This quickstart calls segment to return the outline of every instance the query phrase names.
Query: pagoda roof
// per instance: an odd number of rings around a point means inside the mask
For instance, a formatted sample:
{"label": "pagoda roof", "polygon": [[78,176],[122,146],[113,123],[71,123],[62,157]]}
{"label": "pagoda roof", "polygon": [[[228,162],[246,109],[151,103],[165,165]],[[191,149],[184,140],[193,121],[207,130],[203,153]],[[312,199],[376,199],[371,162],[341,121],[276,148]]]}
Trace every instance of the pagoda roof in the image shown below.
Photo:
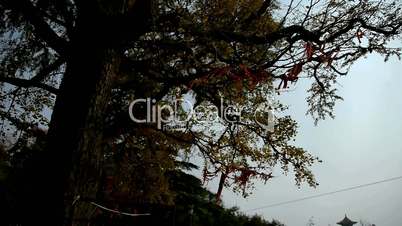
{"label": "pagoda roof", "polygon": [[346,215],[345,213],[345,216],[343,220],[337,223],[338,224],[344,226],[352,226],[352,225],[357,223],[357,222],[350,220]]}

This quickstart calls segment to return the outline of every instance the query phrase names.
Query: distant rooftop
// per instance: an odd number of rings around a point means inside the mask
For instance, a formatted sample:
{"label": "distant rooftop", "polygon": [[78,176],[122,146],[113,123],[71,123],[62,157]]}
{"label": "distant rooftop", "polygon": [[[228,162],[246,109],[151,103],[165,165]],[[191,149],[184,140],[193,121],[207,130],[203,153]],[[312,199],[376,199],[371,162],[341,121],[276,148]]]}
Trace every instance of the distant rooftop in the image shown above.
{"label": "distant rooftop", "polygon": [[345,213],[345,216],[343,220],[337,223],[338,224],[344,226],[351,226],[357,223],[357,222],[350,220],[346,215]]}

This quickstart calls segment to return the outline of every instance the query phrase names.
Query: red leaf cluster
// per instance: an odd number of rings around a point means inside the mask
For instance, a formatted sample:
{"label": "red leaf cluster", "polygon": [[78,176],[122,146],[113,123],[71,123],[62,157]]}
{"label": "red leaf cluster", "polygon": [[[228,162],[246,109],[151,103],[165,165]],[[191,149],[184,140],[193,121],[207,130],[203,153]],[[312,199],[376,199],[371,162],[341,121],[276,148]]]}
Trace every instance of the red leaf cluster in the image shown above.
{"label": "red leaf cluster", "polygon": [[[301,62],[293,66],[287,73],[287,74],[281,76],[282,81],[280,83],[278,87],[279,90],[281,87],[282,86],[285,90],[288,86],[288,81],[293,82],[297,81],[299,75],[302,71],[303,65],[304,63]],[[283,87],[282,85],[283,83]]]}
{"label": "red leaf cluster", "polygon": [[307,42],[304,47],[305,47],[305,51],[307,59],[307,61],[311,61],[312,59],[312,57],[315,51],[315,49],[312,43],[311,42]]}
{"label": "red leaf cluster", "polygon": [[356,31],[356,36],[358,39],[359,43],[361,43],[361,39],[362,39],[364,35],[363,31],[359,28],[357,32]]}
{"label": "red leaf cluster", "polygon": [[256,175],[257,173],[253,170],[243,168],[238,170],[242,171],[241,172],[239,176],[235,178],[235,182],[238,183],[239,183],[240,186],[245,186],[251,177]]}
{"label": "red leaf cluster", "polygon": [[250,68],[243,64],[236,66],[226,66],[219,68],[214,69],[210,72],[203,76],[193,80],[187,85],[188,89],[192,89],[193,87],[198,86],[210,84],[213,80],[221,77],[224,79],[228,79],[237,83],[241,83],[244,81],[246,81],[250,88],[254,89],[257,84],[266,80],[270,76],[267,72],[263,70],[256,70],[255,72]]}

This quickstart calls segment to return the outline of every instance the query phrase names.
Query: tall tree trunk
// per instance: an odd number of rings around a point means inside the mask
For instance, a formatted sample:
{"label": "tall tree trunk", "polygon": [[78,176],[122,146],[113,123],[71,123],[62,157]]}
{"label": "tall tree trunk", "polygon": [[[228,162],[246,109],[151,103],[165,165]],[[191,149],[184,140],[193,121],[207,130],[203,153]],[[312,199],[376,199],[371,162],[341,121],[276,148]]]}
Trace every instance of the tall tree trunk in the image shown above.
{"label": "tall tree trunk", "polygon": [[83,220],[90,219],[94,208],[87,200],[97,199],[101,178],[103,151],[103,124],[106,114],[106,108],[109,102],[114,78],[117,76],[120,65],[120,54],[116,48],[106,46],[94,39],[94,31],[89,27],[92,23],[85,23],[76,31],[76,39],[71,40],[71,49],[67,62],[66,71],[60,89],[60,94],[57,99],[52,116],[48,137],[48,149],[46,166],[50,170],[44,178],[52,180],[43,182],[48,186],[44,189],[49,195],[48,208],[52,208],[48,214],[49,225],[71,224],[70,220]]}
{"label": "tall tree trunk", "polygon": [[69,225],[73,222],[87,225],[88,222],[82,222],[90,219],[95,208],[88,200],[98,199],[102,172],[103,148],[103,125],[106,114],[106,109],[110,99],[113,81],[119,72],[122,54],[122,46],[129,40],[133,41],[145,32],[150,15],[150,0],[139,0],[135,2],[135,7],[125,15],[110,15],[100,11],[101,7],[85,6],[86,1],[82,2],[85,8],[79,13],[73,34],[70,41],[70,51],[67,58],[66,71],[62,81],[52,116],[48,134],[48,144],[47,151],[42,159],[43,163],[38,172],[38,185],[36,202],[32,204],[31,225]]}
{"label": "tall tree trunk", "polygon": [[[112,49],[82,47],[84,51],[79,51],[81,45],[77,45],[67,64],[65,77],[61,86],[61,96],[58,97],[52,118],[52,122],[49,132],[49,153],[51,157],[49,163],[53,169],[61,169],[54,177],[58,180],[57,187],[66,189],[59,191],[57,200],[66,200],[56,206],[65,211],[63,216],[58,216],[82,220],[89,219],[94,206],[84,200],[96,199],[99,191],[103,154],[102,148],[103,144],[103,122],[106,114],[105,110],[110,99],[113,80],[117,75],[120,64],[119,54]],[[74,202],[75,198],[79,201]]]}

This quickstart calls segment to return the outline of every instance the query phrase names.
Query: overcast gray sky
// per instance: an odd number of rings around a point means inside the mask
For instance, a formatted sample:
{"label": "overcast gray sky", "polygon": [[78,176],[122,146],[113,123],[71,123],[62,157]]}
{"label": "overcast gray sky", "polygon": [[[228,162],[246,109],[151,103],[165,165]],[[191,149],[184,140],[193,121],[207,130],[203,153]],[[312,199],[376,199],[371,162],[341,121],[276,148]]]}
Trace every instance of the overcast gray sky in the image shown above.
{"label": "overcast gray sky", "polygon": [[[385,64],[382,57],[373,54],[366,59],[362,59],[353,66],[348,76],[339,80],[339,93],[346,99],[337,104],[335,110],[336,118],[320,122],[318,126],[314,126],[313,120],[305,114],[307,107],[305,99],[308,82],[301,80],[297,83],[296,89],[292,92],[281,94],[279,98],[290,105],[289,114],[298,121],[300,127],[296,143],[322,159],[323,163],[312,167],[320,185],[317,189],[310,188],[305,185],[298,189],[294,184],[292,176],[284,176],[278,171],[275,178],[266,185],[259,184],[251,197],[245,199],[226,190],[223,194],[223,199],[226,206],[238,206],[244,211],[262,206],[332,191],[394,177],[402,175],[402,62],[394,58]],[[268,219],[275,218],[289,226],[306,225],[310,217],[314,215],[314,221],[321,226],[333,225],[344,217],[345,212],[353,220],[357,221],[361,219],[369,221],[379,226],[394,226],[402,224],[402,179],[359,189],[295,203],[254,211],[246,213],[261,215]]]}

